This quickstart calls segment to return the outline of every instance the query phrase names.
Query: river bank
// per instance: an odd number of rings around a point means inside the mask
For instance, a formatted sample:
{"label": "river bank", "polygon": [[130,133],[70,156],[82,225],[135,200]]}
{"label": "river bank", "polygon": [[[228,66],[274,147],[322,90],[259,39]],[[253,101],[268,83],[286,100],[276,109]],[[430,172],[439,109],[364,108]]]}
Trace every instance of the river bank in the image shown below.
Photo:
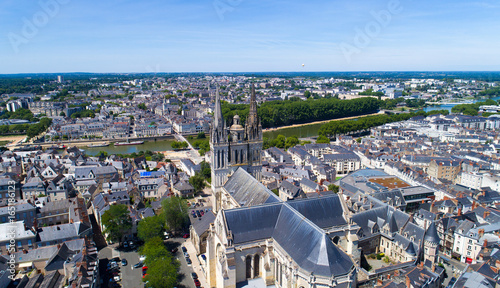
{"label": "river bank", "polygon": [[267,129],[263,130],[263,136],[269,139],[275,139],[278,135],[282,135],[286,137],[295,136],[298,138],[308,138],[318,136],[319,129],[326,123],[333,121],[339,121],[344,120],[357,119],[370,116],[379,115],[379,113],[374,113],[365,115],[348,117],[333,119],[329,120],[317,121],[309,123],[299,124],[290,125],[277,128]]}
{"label": "river bank", "polygon": [[305,126],[321,124],[327,123],[333,121],[337,121],[353,119],[366,117],[375,115],[379,115],[379,113],[372,113],[374,114],[369,114],[357,116],[348,117],[331,119],[329,120],[325,120],[312,122],[300,124],[296,124],[272,128],[267,128],[262,132],[268,132],[280,130],[289,128],[293,128]]}

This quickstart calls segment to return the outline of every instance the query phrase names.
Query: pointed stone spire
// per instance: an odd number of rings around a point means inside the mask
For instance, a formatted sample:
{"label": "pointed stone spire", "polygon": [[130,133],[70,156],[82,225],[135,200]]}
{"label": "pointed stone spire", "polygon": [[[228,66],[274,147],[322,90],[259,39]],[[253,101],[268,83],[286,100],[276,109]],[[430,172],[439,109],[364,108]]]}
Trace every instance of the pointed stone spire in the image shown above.
{"label": "pointed stone spire", "polygon": [[219,88],[217,85],[216,90],[216,98],[215,102],[214,119],[214,125],[213,127],[214,129],[218,128],[223,129],[224,125],[223,126],[224,121],[223,118],[221,105],[220,100],[219,92]]}
{"label": "pointed stone spire", "polygon": [[246,139],[250,140],[254,140],[258,139],[261,133],[261,127],[260,122],[258,118],[257,111],[257,104],[254,84],[252,82],[251,90],[251,94],[249,112],[246,122],[245,127]]}
{"label": "pointed stone spire", "polygon": [[253,83],[252,82],[251,93],[250,106],[249,113],[255,113],[256,116],[257,111],[257,107],[255,91],[255,87]]}

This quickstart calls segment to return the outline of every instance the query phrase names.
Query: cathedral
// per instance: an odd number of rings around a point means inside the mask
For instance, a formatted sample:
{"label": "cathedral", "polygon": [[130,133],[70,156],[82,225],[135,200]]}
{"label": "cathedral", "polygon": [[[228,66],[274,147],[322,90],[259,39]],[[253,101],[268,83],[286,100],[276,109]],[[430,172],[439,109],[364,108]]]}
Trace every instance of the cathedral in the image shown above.
{"label": "cathedral", "polygon": [[214,119],[210,133],[211,180],[212,190],[215,197],[214,211],[220,210],[220,193],[221,189],[227,181],[229,176],[233,174],[238,168],[242,168],[260,182],[262,170],[261,154],[263,142],[262,139],[262,126],[257,114],[257,104],[254,87],[252,84],[249,114],[246,120],[245,126],[241,125],[240,118],[238,115],[234,115],[232,124],[228,130],[222,112],[219,93],[217,89],[214,115]]}
{"label": "cathedral", "polygon": [[262,150],[262,127],[257,114],[257,105],[254,86],[252,86],[249,114],[243,127],[238,115],[234,115],[232,125],[228,128],[223,117],[219,94],[217,90],[213,122],[210,133],[210,152],[212,176],[213,210],[216,214],[215,222],[211,224],[206,238],[207,278],[209,287],[226,288],[235,288],[247,285],[254,287],[272,286],[282,288],[345,287],[355,287],[357,273],[356,264],[359,260],[360,253],[357,242],[356,225],[352,225],[346,217],[346,208],[342,206],[341,198],[336,195],[321,198],[290,202],[284,202],[260,182],[262,170],[261,154]]}

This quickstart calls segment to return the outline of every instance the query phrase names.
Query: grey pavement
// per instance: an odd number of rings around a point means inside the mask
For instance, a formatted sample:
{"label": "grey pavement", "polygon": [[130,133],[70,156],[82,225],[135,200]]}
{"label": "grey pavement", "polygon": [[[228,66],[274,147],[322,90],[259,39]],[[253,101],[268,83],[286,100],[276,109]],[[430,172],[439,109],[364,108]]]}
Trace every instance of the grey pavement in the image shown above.
{"label": "grey pavement", "polygon": [[[120,275],[121,281],[119,282],[123,287],[128,288],[140,288],[144,287],[144,283],[142,281],[142,273],[141,269],[132,269],[133,265],[139,262],[138,252],[132,251],[120,251],[115,249],[115,245],[113,246],[108,246],[99,251],[99,259],[105,261],[101,261],[100,265],[104,265],[104,270],[102,269],[99,271],[104,271],[107,264],[110,259],[117,257],[121,259],[126,259],[128,263],[126,266],[122,266],[121,263],[119,264],[120,268]],[[104,282],[108,283],[109,279],[109,275],[105,272],[102,276]],[[108,287],[105,284],[104,287]]]}

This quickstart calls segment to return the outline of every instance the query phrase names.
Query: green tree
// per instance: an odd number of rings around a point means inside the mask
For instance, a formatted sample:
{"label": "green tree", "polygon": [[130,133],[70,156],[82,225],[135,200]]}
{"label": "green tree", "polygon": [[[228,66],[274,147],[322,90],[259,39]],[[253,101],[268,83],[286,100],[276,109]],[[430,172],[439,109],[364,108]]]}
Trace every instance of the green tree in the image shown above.
{"label": "green tree", "polygon": [[142,110],[147,110],[147,107],[145,103],[140,103],[137,107]]}
{"label": "green tree", "polygon": [[210,164],[204,161],[200,163],[200,174],[206,179],[212,178],[211,177],[211,171]]}
{"label": "green tree", "polygon": [[117,204],[115,205],[111,205],[109,209],[105,211],[102,217],[102,223],[105,228],[103,232],[107,235],[107,240],[114,242],[118,242],[122,241],[124,234],[132,228],[132,222],[129,211],[127,205],[123,204]]}
{"label": "green tree", "polygon": [[203,187],[204,189],[206,185],[205,183],[205,179],[198,171],[195,175],[189,178],[189,182],[194,188],[196,192],[203,190]]}
{"label": "green tree", "polygon": [[339,186],[338,186],[334,184],[330,184],[329,186],[328,184],[328,190],[332,191],[337,194],[339,191]]}
{"label": "green tree", "polygon": [[66,115],[66,113],[62,111],[59,115],[60,116],[61,116],[65,117]]}
{"label": "green tree", "polygon": [[176,287],[178,275],[178,270],[180,266],[179,262],[173,258],[169,251],[166,248],[161,238],[159,237],[155,237],[146,242],[141,248],[140,251],[142,255],[146,256],[145,264],[148,268],[147,273],[143,281],[148,282],[148,286],[153,288]]}
{"label": "green tree", "polygon": [[203,132],[199,132],[197,135],[197,139],[205,139],[206,137],[205,133]]}
{"label": "green tree", "polygon": [[272,140],[272,146],[274,146],[278,148],[285,148],[286,138],[285,136],[280,134],[281,135],[278,135],[276,139]]}
{"label": "green tree", "polygon": [[291,136],[287,138],[285,144],[285,148],[287,149],[291,147],[293,147],[299,144],[300,142],[296,136]]}
{"label": "green tree", "polygon": [[161,215],[157,215],[145,218],[140,221],[137,227],[137,234],[139,238],[144,242],[146,242],[151,239],[157,237],[162,237],[165,230],[165,218]]}
{"label": "green tree", "polygon": [[165,217],[167,226],[170,230],[177,231],[181,230],[189,220],[187,203],[183,198],[173,196],[163,200],[162,205],[163,213]]}
{"label": "green tree", "polygon": [[164,257],[158,259],[153,263],[148,265],[147,274],[143,280],[148,282],[148,287],[157,288],[172,288],[177,286],[178,270],[180,266],[179,261],[174,259],[171,257]]}
{"label": "green tree", "polygon": [[184,149],[188,147],[188,143],[184,141],[174,141],[171,145],[172,148],[175,149]]}
{"label": "green tree", "polygon": [[165,157],[162,153],[156,153],[151,156],[152,157],[152,161],[158,161],[156,162],[162,161],[166,158]]}
{"label": "green tree", "polygon": [[322,135],[318,137],[316,141],[316,143],[320,144],[321,143],[326,143],[326,144],[330,143],[330,139],[328,137],[324,136],[322,136]]}

